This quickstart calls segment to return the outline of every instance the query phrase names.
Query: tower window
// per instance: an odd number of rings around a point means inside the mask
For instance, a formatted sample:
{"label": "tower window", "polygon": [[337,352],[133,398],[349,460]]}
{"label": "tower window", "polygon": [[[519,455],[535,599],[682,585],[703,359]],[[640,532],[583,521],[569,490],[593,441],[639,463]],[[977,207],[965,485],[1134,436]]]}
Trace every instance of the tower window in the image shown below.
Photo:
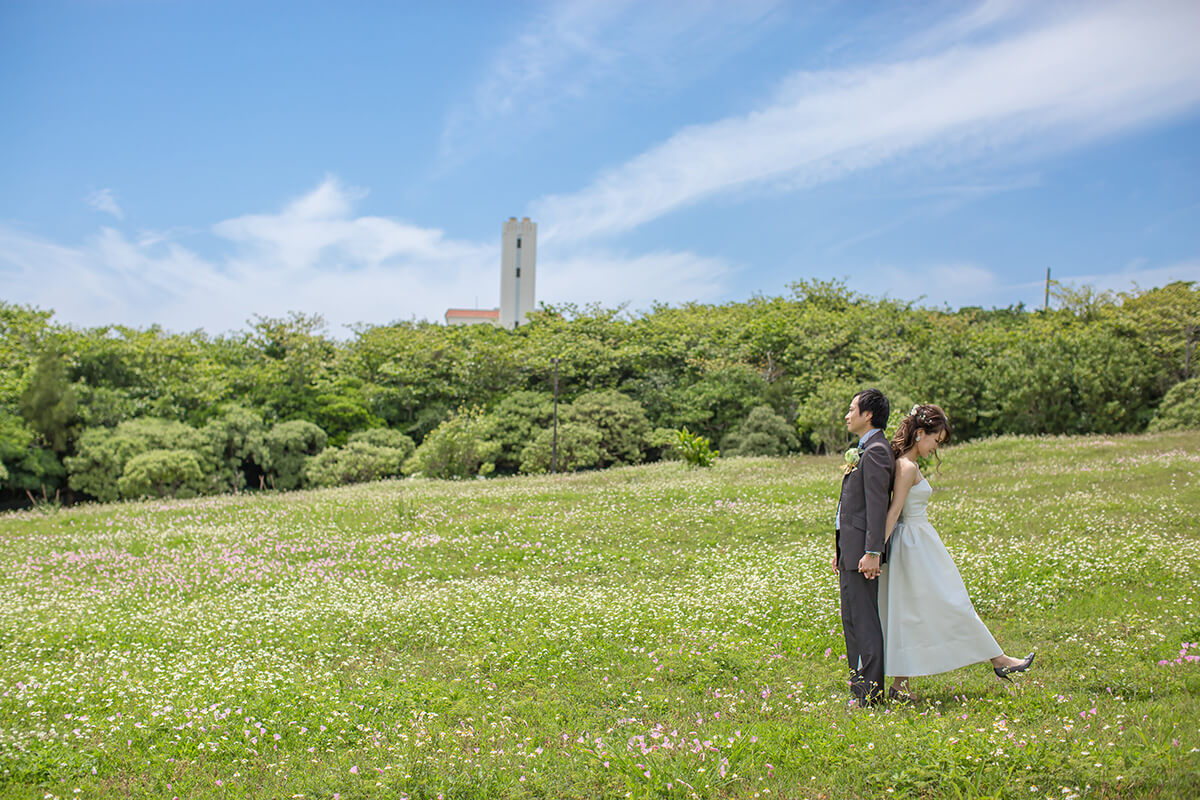
{"label": "tower window", "polygon": [[521,239],[519,236],[516,240],[516,246],[518,249],[521,248]]}
{"label": "tower window", "polygon": [[520,269],[519,265],[516,269],[516,277],[519,278],[520,276]]}

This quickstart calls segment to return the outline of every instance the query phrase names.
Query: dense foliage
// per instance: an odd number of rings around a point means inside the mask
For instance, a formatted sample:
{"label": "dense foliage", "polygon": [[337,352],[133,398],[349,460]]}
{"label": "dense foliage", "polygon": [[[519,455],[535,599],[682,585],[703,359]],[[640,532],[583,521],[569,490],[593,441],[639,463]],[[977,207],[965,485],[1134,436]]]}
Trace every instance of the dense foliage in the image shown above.
{"label": "dense foliage", "polygon": [[[552,357],[560,358],[558,421],[572,426],[567,470],[670,458],[673,432],[685,427],[736,454],[840,451],[847,438],[840,418],[854,389],[872,383],[888,392],[897,414],[916,400],[937,402],[949,411],[958,440],[1005,434],[1117,433],[1143,431],[1158,413],[1161,425],[1192,425],[1187,388],[1178,390],[1179,411],[1159,411],[1168,390],[1199,376],[1200,289],[1185,282],[1121,295],[1063,289],[1053,309],[933,309],[855,294],[836,282],[794,283],[790,295],[719,305],[657,306],[642,315],[595,307],[549,307],[515,331],[417,322],[357,327],[348,341],[334,339],[316,315],[253,319],[245,332],[222,336],[109,326],[84,330],[56,324],[48,311],[0,303],[0,497],[9,502],[62,489],[79,498],[115,499],[130,460],[154,449],[193,452],[202,479],[161,483],[210,493],[250,488],[290,488],[392,475],[396,453],[378,453],[364,445],[400,452],[414,472],[472,477],[482,471],[508,474],[542,469],[544,432],[553,428]],[[358,438],[378,429],[438,445],[437,453]],[[315,465],[310,464],[327,446],[338,449]],[[457,411],[478,408],[469,426]],[[435,438],[431,434],[452,419],[460,420]]]}

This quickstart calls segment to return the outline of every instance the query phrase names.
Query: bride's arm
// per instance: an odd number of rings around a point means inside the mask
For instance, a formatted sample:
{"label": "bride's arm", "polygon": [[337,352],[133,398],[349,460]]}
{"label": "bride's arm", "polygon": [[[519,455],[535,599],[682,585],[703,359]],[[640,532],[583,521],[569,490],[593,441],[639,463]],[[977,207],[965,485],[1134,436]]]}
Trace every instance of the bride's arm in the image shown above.
{"label": "bride's arm", "polygon": [[905,459],[901,459],[896,462],[897,472],[893,487],[893,497],[888,512],[885,528],[885,542],[889,539],[897,523],[907,495],[911,487],[915,484],[918,471],[916,464]]}

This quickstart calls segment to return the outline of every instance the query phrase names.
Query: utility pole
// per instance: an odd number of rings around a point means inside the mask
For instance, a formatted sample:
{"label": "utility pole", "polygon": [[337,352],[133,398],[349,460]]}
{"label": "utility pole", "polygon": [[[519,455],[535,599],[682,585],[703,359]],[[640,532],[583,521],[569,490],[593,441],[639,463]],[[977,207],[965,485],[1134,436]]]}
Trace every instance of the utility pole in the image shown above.
{"label": "utility pole", "polygon": [[552,474],[557,472],[557,429],[558,419],[557,415],[558,395],[558,386],[559,364],[561,360],[558,356],[550,358],[554,366],[553,391],[554,398],[553,405],[553,428],[552,449],[551,472]]}
{"label": "utility pole", "polygon": [[1048,311],[1051,277],[1051,268],[1047,266],[1046,276],[1044,306],[1044,310]]}

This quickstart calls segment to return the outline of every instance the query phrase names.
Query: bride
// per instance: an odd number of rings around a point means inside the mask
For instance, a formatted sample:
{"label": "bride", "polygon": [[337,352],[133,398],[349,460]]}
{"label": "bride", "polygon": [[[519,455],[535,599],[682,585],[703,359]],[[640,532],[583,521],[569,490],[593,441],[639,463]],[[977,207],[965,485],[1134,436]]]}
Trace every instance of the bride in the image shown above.
{"label": "bride", "polygon": [[910,700],[907,683],[909,677],[937,674],[982,661],[990,661],[998,678],[1010,681],[1009,674],[1027,671],[1034,660],[1034,653],[1021,660],[1006,655],[975,611],[959,572],[939,536],[926,517],[926,506],[933,489],[922,475],[916,459],[930,457],[952,434],[945,412],[935,404],[915,405],[899,426],[891,442],[896,461],[893,497],[886,522],[887,564],[880,575],[879,609],[885,644],[885,668],[894,678],[888,695],[895,700]]}

